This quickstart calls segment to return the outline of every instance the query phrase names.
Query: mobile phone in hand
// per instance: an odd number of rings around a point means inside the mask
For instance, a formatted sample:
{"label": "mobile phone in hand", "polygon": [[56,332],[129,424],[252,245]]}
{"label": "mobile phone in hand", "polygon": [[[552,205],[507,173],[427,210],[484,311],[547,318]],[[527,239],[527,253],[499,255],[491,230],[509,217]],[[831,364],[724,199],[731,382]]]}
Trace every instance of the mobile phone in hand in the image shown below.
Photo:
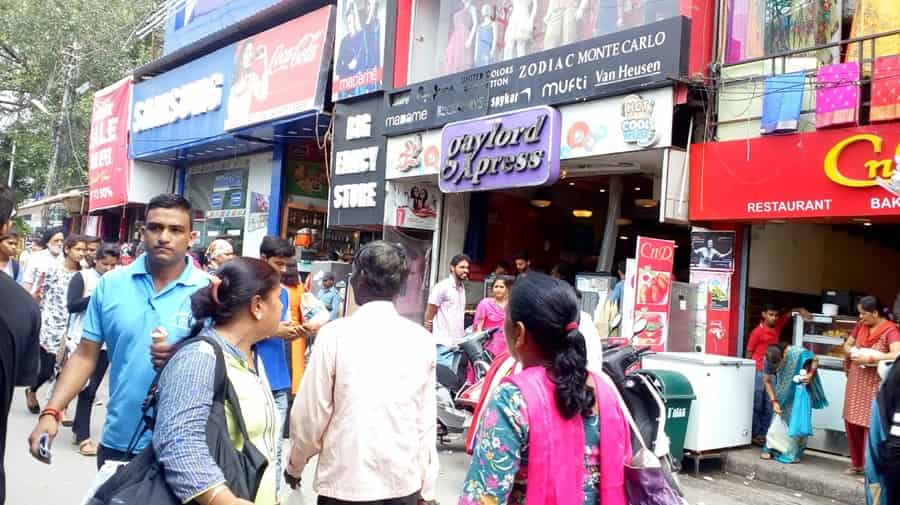
{"label": "mobile phone in hand", "polygon": [[39,455],[48,461],[50,460],[52,456],[49,437],[48,433],[43,433],[39,439]]}

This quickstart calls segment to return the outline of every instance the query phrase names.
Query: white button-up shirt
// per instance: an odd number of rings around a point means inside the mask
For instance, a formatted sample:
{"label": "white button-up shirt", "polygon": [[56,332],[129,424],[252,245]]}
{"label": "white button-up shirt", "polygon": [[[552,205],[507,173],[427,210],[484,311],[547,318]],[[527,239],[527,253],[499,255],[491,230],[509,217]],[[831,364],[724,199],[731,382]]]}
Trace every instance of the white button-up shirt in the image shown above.
{"label": "white button-up shirt", "polygon": [[459,343],[465,339],[465,318],[466,296],[464,286],[451,275],[435,285],[430,292],[428,303],[437,307],[437,312],[433,321],[433,332],[436,343],[448,347]]}
{"label": "white button-up shirt", "polygon": [[292,475],[299,475],[312,456],[319,455],[314,487],[317,494],[345,501],[373,501],[410,496],[420,491],[424,499],[433,501],[438,470],[436,439],[435,343],[433,337],[421,326],[401,317],[391,302],[371,302],[362,306],[351,316],[330,322],[320,330],[291,412],[291,434],[292,446],[288,469]]}

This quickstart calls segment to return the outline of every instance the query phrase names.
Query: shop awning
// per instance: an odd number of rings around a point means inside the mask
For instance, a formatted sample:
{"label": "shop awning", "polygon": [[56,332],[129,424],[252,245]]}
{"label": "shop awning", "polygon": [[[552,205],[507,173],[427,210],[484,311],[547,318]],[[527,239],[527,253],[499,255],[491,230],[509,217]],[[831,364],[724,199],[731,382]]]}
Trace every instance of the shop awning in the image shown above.
{"label": "shop awning", "polygon": [[88,192],[86,188],[77,188],[39,200],[26,203],[17,208],[18,214],[32,214],[36,212],[43,212],[44,208],[59,204],[64,205],[69,212],[76,213],[80,213],[86,211],[88,200]]}

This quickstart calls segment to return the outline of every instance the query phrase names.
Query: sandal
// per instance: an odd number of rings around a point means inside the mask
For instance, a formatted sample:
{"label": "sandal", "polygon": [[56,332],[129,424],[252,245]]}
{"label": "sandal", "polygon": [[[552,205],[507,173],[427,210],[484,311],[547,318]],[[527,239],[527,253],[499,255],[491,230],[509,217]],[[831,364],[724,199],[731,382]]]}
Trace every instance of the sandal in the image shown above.
{"label": "sandal", "polygon": [[34,391],[30,388],[26,388],[25,392],[26,404],[28,409],[30,413],[35,414],[40,414],[40,407],[39,402]]}
{"label": "sandal", "polygon": [[63,417],[63,421],[62,419],[61,425],[68,428],[73,426],[74,422],[71,418],[68,418],[64,413]]}
{"label": "sandal", "polygon": [[844,471],[844,474],[850,476],[859,476],[864,474],[864,469],[862,468],[850,467]]}
{"label": "sandal", "polygon": [[772,459],[772,457],[771,453],[763,451],[762,453],[761,451],[760,459],[764,460],[768,460],[767,461]]}
{"label": "sandal", "polygon": [[81,455],[90,457],[92,456],[96,456],[97,452],[97,447],[95,443],[90,439],[86,439],[80,443],[78,451]]}

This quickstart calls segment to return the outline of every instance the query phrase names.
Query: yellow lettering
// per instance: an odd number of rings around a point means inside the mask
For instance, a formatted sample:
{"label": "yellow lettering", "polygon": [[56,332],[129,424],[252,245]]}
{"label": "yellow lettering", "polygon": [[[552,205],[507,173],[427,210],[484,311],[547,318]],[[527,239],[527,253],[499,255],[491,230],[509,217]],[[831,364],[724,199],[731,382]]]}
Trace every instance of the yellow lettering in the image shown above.
{"label": "yellow lettering", "polygon": [[868,176],[870,179],[874,179],[879,176],[878,169],[880,166],[881,170],[880,178],[890,178],[892,173],[892,160],[888,159],[886,160],[872,160],[868,161],[864,164],[868,170]]}
{"label": "yellow lettering", "polygon": [[[870,134],[859,134],[847,138],[841,141],[829,150],[824,159],[824,170],[828,178],[837,184],[849,187],[863,188],[875,186],[877,183],[873,180],[869,179],[863,180],[849,178],[842,174],[838,165],[838,161],[843,150],[853,143],[860,142],[867,142],[871,143],[873,147],[873,151],[877,154],[881,152],[883,140],[878,136]],[[882,163],[870,161],[865,164],[869,170],[869,177],[873,177],[873,174]],[[883,167],[883,170],[889,170],[889,167]]]}

